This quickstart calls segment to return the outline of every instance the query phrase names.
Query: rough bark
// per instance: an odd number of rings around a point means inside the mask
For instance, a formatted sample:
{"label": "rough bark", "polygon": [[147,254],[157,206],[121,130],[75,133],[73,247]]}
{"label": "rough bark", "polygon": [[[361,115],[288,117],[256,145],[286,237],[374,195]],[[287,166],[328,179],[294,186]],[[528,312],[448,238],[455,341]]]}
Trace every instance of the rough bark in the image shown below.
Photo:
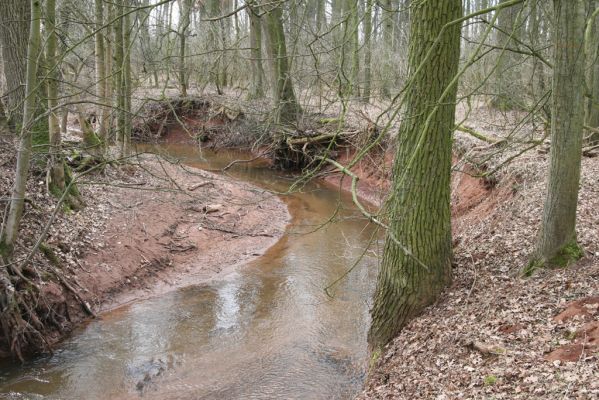
{"label": "rough bark", "polygon": [[550,165],[548,183],[541,228],[538,241],[536,258],[530,266],[541,263],[549,266],[565,266],[581,255],[576,240],[576,213],[580,176],[584,110],[584,77],[585,59],[584,52],[585,6],[583,0],[553,0],[555,17],[552,105]]}
{"label": "rough bark", "polygon": [[5,104],[10,126],[15,130],[22,121],[25,94],[27,43],[29,29],[30,11],[30,2],[23,0],[2,0],[0,3],[0,45],[2,49],[2,58],[7,87]]}
{"label": "rough bark", "polygon": [[[392,196],[388,206],[390,221],[372,311],[372,323],[369,335],[369,343],[375,352],[393,338],[409,320],[435,301],[445,286],[450,282],[451,272],[450,171],[451,167],[451,135],[455,120],[456,85],[454,79],[457,73],[460,50],[460,26],[456,24],[441,32],[443,25],[461,16],[461,0],[443,0],[434,2],[422,0],[413,2],[409,58],[409,78],[412,82],[407,92],[405,116],[399,130],[397,152],[393,170]],[[442,32],[441,39],[428,61],[423,61],[432,44]],[[416,70],[422,64],[421,68],[416,75]]]}

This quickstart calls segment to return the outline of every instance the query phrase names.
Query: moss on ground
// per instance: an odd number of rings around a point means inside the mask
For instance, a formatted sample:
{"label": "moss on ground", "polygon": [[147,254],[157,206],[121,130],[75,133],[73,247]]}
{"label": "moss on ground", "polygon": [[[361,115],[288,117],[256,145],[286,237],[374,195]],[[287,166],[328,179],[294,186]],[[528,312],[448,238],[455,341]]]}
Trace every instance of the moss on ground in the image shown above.
{"label": "moss on ground", "polygon": [[535,271],[542,268],[567,268],[584,256],[584,251],[574,239],[573,241],[562,247],[552,258],[545,260],[538,256],[533,257],[522,272],[523,275],[528,277],[532,276]]}

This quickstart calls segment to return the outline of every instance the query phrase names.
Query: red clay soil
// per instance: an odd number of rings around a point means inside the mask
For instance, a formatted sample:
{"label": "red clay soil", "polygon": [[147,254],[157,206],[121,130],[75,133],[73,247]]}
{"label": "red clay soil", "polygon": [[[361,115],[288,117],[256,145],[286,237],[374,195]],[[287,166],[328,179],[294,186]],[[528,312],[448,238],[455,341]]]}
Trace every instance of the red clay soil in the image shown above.
{"label": "red clay soil", "polygon": [[[208,281],[260,255],[283,235],[289,216],[286,205],[276,196],[245,183],[220,175],[167,162],[157,156],[139,156],[131,165],[107,168],[103,174],[91,178],[79,188],[88,206],[75,213],[59,213],[46,238],[45,246],[53,251],[56,267],[69,282],[57,280],[50,274],[39,283],[46,305],[57,313],[56,330],[47,331],[49,343],[53,344],[64,338],[73,328],[89,317],[86,306],[96,314],[141,299],[157,295],[180,287]],[[22,225],[25,246],[38,236],[47,218],[45,210],[54,208],[55,202],[36,179],[32,181],[27,193],[38,207],[26,209]],[[3,187],[9,188],[10,172],[7,166],[0,177]],[[39,252],[33,260],[42,267],[50,262]],[[7,353],[0,347],[0,357],[8,357]]]}
{"label": "red clay soil", "polygon": [[[500,189],[495,189],[485,182],[485,180],[477,176],[473,168],[467,165],[462,165],[459,169],[455,168],[452,174],[451,195],[453,233],[455,234],[460,231],[462,227],[488,215],[495,209],[496,205],[508,199],[511,195],[505,185]],[[378,206],[382,206],[391,184],[391,175],[393,159],[393,154],[389,151],[371,152],[350,170],[359,177],[357,188],[357,193],[360,198]],[[347,191],[351,191],[351,178],[341,173],[331,169],[325,180]],[[341,150],[336,160],[343,165],[347,165],[355,157],[355,150],[347,148]],[[460,165],[460,160],[454,157],[453,161],[454,165]]]}
{"label": "red clay soil", "polygon": [[[393,155],[391,152],[377,151],[373,151],[368,154],[353,167],[350,170],[359,177],[357,188],[357,193],[360,198],[378,206],[382,205],[390,187],[391,169],[393,161]],[[325,181],[335,185],[346,191],[351,191],[352,178],[332,169],[325,177]],[[348,147],[340,149],[336,160],[343,165],[349,164],[355,156],[356,150]]]}
{"label": "red clay soil", "polygon": [[599,296],[591,296],[568,303],[565,309],[552,319],[566,329],[569,322],[585,321],[583,325],[569,335],[574,337],[574,343],[565,344],[559,347],[544,356],[547,361],[560,361],[575,362],[579,360],[587,353],[599,350],[599,320],[593,320],[599,316]]}
{"label": "red clay soil", "polygon": [[83,269],[90,272],[79,275],[79,281],[84,288],[88,288],[92,300],[104,310],[134,300],[165,292],[173,288],[197,283],[208,280],[221,273],[260,254],[281,236],[288,219],[286,208],[280,200],[265,192],[256,192],[255,188],[203,171],[186,172],[178,167],[167,164],[147,163],[145,167],[158,174],[163,169],[184,192],[163,192],[130,190],[121,197],[118,203],[120,207],[114,212],[104,230],[93,240],[94,246],[87,251],[81,263]]}

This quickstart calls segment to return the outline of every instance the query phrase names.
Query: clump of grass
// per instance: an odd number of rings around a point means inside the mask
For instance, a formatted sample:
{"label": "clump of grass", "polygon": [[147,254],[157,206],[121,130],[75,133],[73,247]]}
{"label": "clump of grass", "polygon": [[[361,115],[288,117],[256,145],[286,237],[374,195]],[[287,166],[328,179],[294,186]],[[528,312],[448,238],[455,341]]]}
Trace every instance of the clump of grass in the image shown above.
{"label": "clump of grass", "polygon": [[484,379],[484,385],[487,386],[492,386],[497,382],[498,378],[494,375],[487,375]]}

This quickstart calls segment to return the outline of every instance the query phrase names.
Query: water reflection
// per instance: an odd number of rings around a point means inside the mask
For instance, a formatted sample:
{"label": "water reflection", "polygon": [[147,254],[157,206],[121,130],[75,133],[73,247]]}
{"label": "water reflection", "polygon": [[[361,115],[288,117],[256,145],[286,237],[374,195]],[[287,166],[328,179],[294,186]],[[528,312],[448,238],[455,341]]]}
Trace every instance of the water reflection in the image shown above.
{"label": "water reflection", "polygon": [[[146,398],[153,399],[276,399],[281,398],[314,399],[347,398],[358,390],[365,373],[366,334],[369,323],[368,308],[376,271],[376,259],[364,251],[374,232],[352,207],[350,199],[325,185],[311,183],[299,193],[284,197],[290,209],[293,219],[287,235],[254,262],[206,285],[187,288],[108,313],[80,330],[52,357],[41,358],[20,367],[2,365],[0,376],[0,391],[6,398],[32,398],[39,395],[47,398],[90,399]],[[192,165],[204,168],[222,168],[233,159],[246,156],[225,152],[215,155],[206,151],[200,156],[191,146],[170,146],[162,149]],[[231,175],[276,191],[285,191],[290,181],[288,176],[279,176],[270,169],[241,164],[231,171]],[[358,258],[360,263],[334,288],[335,297],[331,298],[322,289],[348,270]],[[320,229],[315,229],[337,212],[340,219]]]}

